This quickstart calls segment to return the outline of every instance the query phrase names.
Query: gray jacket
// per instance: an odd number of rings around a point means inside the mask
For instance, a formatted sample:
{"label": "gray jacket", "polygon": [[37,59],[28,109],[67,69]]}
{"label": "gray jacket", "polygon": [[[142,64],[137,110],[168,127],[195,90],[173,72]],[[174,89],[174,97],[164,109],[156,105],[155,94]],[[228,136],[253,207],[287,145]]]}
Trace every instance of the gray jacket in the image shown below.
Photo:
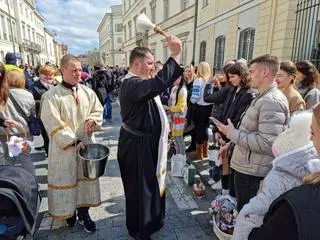
{"label": "gray jacket", "polygon": [[[16,108],[10,98],[8,98],[7,104],[3,112],[0,113],[0,116],[2,119],[13,120],[17,121],[19,124],[18,128],[6,129],[0,127],[0,141],[6,141],[7,135],[9,132],[9,135],[23,136],[25,135],[24,131],[26,131],[29,140],[33,140],[33,137],[29,133],[29,128],[25,119],[20,112]],[[9,88],[10,94],[11,94],[27,116],[34,115],[35,117],[35,102],[32,94],[28,91],[24,89],[20,88]]]}
{"label": "gray jacket", "polygon": [[287,98],[283,94],[274,84],[271,87],[251,102],[251,104],[243,116],[239,129],[233,128],[228,132],[227,137],[236,144],[232,155],[231,164],[231,168],[241,173],[254,176],[265,177],[272,167],[271,164],[273,157],[271,148],[274,141],[277,136],[286,129],[289,117],[289,110]]}
{"label": "gray jacket", "polygon": [[318,153],[312,144],[303,147],[282,155],[276,158],[273,163],[273,168],[266,177],[263,183],[262,191],[255,197],[251,199],[249,203],[245,205],[238,215],[236,220],[236,224],[232,239],[240,240],[248,239],[248,237],[253,228],[262,226],[263,219],[269,208],[272,202],[282,194],[287,191],[302,184],[302,179],[310,173],[308,162],[314,159],[319,159]]}

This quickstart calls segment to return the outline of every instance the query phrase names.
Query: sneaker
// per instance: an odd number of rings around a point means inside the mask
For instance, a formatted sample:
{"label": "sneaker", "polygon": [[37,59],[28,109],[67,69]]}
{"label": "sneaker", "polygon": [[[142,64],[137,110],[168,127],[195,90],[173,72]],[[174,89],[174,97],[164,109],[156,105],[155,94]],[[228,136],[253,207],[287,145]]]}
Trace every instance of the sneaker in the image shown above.
{"label": "sneaker", "polygon": [[97,231],[96,230],[96,225],[94,221],[93,222],[89,215],[90,214],[85,214],[87,215],[79,216],[78,217],[78,223],[83,226],[84,230],[89,233]]}
{"label": "sneaker", "polygon": [[214,190],[218,190],[222,189],[221,179],[220,181],[219,179],[219,181],[211,185],[211,188]]}
{"label": "sneaker", "polygon": [[208,181],[208,183],[209,185],[213,185],[215,182],[211,177]]}
{"label": "sneaker", "polygon": [[76,223],[77,217],[76,219],[76,214],[73,215],[73,216],[67,219],[66,220],[66,225],[69,227],[74,227],[74,226]]}

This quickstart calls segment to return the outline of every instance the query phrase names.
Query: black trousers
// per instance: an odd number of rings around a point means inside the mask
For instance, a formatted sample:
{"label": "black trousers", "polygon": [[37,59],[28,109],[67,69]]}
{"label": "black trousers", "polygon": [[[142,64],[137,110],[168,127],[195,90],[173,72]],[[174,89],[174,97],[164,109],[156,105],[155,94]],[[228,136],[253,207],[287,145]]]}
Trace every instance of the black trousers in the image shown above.
{"label": "black trousers", "polygon": [[199,144],[203,144],[204,141],[208,141],[209,136],[208,132],[209,124],[209,117],[211,112],[212,106],[212,105],[205,106],[197,105],[196,104],[194,111],[194,121],[195,125],[196,143]]}
{"label": "black trousers", "polygon": [[259,177],[250,175],[248,175],[238,172],[234,169],[234,182],[237,200],[237,209],[240,213],[240,211],[246,203],[247,204],[252,197],[256,196],[260,186],[260,183],[263,179],[263,177]]}
{"label": "black trousers", "polygon": [[49,138],[46,131],[44,126],[42,122],[41,127],[41,134],[43,138],[45,151],[48,156],[49,144]]}

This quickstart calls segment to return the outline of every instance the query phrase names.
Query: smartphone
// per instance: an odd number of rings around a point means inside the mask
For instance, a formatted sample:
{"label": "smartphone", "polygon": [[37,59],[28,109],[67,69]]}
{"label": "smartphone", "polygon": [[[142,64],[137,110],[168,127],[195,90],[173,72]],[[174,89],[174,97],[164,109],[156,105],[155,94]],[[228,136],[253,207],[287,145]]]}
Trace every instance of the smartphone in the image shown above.
{"label": "smartphone", "polygon": [[210,120],[213,121],[214,124],[219,125],[219,124],[222,125],[224,124],[220,122],[220,121],[213,117],[209,117]]}

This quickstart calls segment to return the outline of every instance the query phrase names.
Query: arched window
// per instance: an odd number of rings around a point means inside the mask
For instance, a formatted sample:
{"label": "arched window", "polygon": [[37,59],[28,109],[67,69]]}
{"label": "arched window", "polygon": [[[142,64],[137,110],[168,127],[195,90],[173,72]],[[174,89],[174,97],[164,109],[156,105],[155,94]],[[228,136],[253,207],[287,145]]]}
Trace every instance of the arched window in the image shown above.
{"label": "arched window", "polygon": [[243,58],[247,60],[249,62],[252,60],[254,45],[255,29],[251,28],[246,28],[240,32],[239,40],[238,55],[238,59]]}
{"label": "arched window", "polygon": [[200,44],[200,49],[199,62],[205,61],[206,57],[206,41],[202,41]]}
{"label": "arched window", "polygon": [[216,70],[221,70],[223,66],[224,62],[225,43],[225,36],[223,35],[219,36],[215,39],[215,45],[214,66]]}

